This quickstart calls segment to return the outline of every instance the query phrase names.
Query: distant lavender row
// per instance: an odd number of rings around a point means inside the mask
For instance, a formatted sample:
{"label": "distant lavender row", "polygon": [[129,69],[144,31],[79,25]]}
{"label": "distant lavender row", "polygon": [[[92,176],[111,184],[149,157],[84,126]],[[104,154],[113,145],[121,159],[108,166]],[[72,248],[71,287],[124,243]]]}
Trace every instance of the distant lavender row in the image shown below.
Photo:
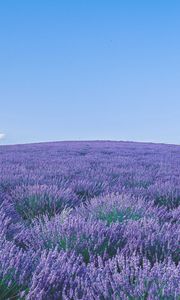
{"label": "distant lavender row", "polygon": [[0,299],[53,300],[74,300],[78,299],[89,300],[93,299],[106,300],[112,299],[133,300],[151,300],[155,299],[168,300],[180,300],[180,164],[180,146],[124,142],[57,142],[51,143],[0,147]]}

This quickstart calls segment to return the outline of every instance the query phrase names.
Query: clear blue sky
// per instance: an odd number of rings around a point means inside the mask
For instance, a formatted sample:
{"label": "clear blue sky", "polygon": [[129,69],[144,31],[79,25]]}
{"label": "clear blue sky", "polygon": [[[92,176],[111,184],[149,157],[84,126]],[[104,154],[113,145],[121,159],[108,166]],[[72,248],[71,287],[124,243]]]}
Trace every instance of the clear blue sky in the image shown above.
{"label": "clear blue sky", "polygon": [[[2,0],[0,6],[0,142],[6,144],[44,141],[106,139],[163,142],[180,144],[180,0],[171,0],[136,0],[45,0]],[[6,138],[1,139],[4,133]]]}

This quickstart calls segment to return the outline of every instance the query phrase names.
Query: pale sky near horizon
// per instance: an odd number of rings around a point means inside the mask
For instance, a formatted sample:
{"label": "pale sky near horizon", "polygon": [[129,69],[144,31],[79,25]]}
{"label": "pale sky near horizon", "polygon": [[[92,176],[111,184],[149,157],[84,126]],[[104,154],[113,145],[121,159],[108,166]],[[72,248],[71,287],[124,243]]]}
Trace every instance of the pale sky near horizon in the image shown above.
{"label": "pale sky near horizon", "polygon": [[122,140],[159,142],[180,144],[180,1],[174,0],[145,1],[141,0],[134,1],[102,0],[61,0],[30,0],[3,0],[0,4],[0,144],[9,144],[65,140]]}

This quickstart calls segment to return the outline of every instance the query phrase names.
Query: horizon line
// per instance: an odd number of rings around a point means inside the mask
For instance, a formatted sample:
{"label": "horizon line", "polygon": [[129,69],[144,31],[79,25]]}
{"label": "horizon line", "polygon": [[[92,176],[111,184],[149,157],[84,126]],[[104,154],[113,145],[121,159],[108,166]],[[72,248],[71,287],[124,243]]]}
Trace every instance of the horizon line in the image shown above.
{"label": "horizon line", "polygon": [[82,142],[114,142],[131,143],[148,144],[165,145],[180,146],[180,144],[162,142],[144,141],[126,140],[120,140],[102,139],[92,139],[88,140],[59,140],[51,141],[53,140],[47,141],[40,141],[30,142],[20,143],[4,144],[0,144],[0,147],[4,146],[8,147],[9,146],[18,146],[40,144],[60,143],[65,143]]}

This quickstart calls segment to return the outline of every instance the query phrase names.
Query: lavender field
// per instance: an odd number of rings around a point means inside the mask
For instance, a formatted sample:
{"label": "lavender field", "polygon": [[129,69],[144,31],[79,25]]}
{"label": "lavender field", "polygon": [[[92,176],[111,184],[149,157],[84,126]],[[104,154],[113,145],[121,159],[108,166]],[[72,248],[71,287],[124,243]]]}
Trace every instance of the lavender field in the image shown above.
{"label": "lavender field", "polygon": [[123,142],[56,142],[49,143],[9,146],[0,146],[0,299],[55,300],[74,300],[78,299],[89,300],[108,300],[112,299],[133,300],[167,300],[180,299],[180,146],[170,145]]}

